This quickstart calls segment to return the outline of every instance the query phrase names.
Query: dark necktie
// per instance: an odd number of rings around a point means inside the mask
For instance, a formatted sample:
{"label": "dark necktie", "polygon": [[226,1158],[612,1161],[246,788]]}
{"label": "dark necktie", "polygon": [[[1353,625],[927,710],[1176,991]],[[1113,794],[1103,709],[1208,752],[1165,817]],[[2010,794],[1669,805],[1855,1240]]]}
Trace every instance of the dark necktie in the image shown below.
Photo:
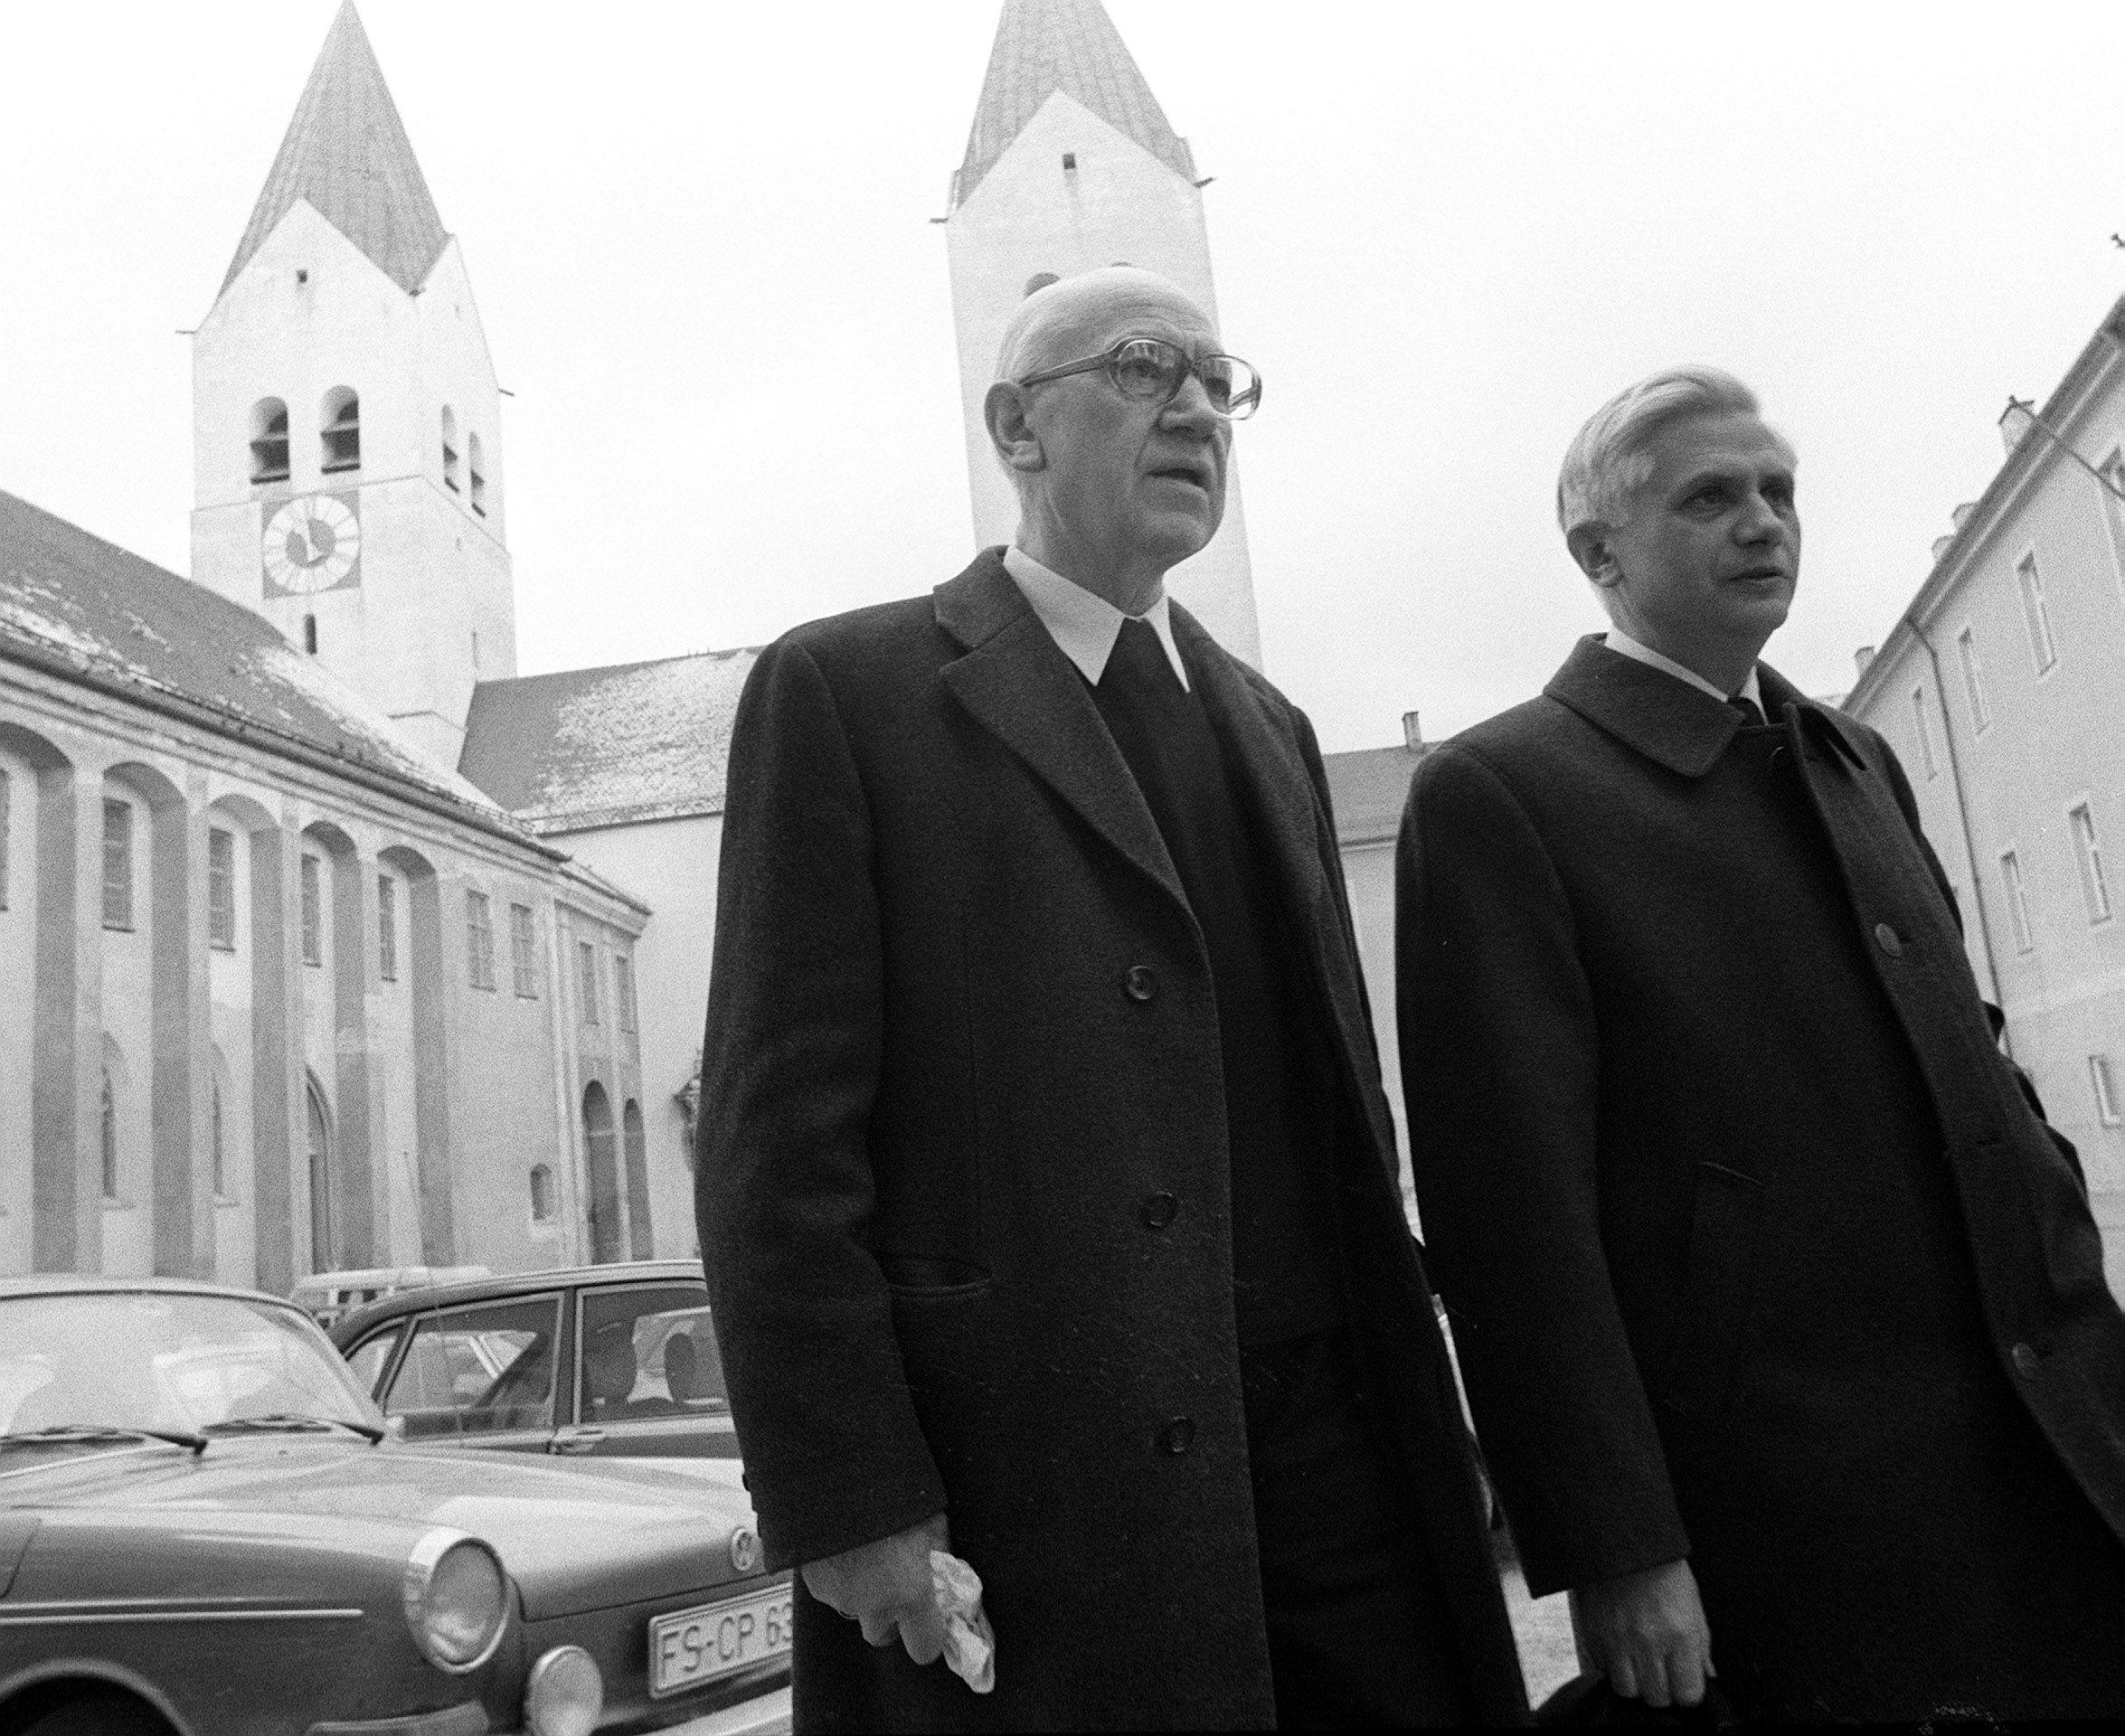
{"label": "dark necktie", "polygon": [[1767,723],[1764,715],[1754,702],[1743,696],[1736,695],[1724,701],[1726,706],[1737,713],[1743,727],[1763,727]]}
{"label": "dark necktie", "polygon": [[1126,616],[1099,684],[1111,691],[1147,696],[1157,693],[1176,693],[1184,691],[1156,631],[1147,618]]}

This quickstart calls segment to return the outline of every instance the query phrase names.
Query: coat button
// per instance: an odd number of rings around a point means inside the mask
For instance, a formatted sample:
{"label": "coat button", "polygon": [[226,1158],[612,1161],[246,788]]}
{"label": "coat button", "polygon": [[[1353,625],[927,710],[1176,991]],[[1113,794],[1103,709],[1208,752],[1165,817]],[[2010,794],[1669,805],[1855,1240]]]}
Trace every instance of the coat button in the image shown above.
{"label": "coat button", "polygon": [[1162,1231],[1173,1222],[1177,1212],[1177,1200],[1172,1193],[1161,1191],[1147,1196],[1140,1205],[1139,1212],[1142,1222],[1151,1231]]}
{"label": "coat button", "polygon": [[1156,973],[1148,967],[1139,965],[1129,967],[1124,978],[1125,992],[1129,998],[1140,1003],[1148,1003],[1157,995],[1159,986]]}
{"label": "coat button", "polygon": [[1890,958],[1900,958],[1903,950],[1902,942],[1895,929],[1886,921],[1875,924],[1874,934],[1879,947]]}
{"label": "coat button", "polygon": [[2039,1371],[2040,1358],[2035,1349],[2026,1342],[2018,1342],[2012,1346],[2010,1356],[2016,1370],[2024,1378],[2034,1379]]}
{"label": "coat button", "polygon": [[1190,1419],[1183,1417],[1172,1420],[1160,1429],[1157,1437],[1157,1449],[1166,1455],[1177,1457],[1185,1454],[1191,1447],[1195,1432],[1195,1425]]}

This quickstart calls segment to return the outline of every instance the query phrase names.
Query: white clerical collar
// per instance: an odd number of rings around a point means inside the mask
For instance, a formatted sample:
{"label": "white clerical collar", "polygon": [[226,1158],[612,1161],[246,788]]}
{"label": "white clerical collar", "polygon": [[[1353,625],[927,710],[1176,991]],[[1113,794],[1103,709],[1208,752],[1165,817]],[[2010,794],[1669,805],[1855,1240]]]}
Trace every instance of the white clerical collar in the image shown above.
{"label": "white clerical collar", "polygon": [[[1006,570],[1053,638],[1090,683],[1099,683],[1127,618],[1123,611],[1085,588],[1045,567],[1017,546],[1009,546],[1002,556]],[[1140,618],[1149,621],[1184,690],[1190,688],[1189,679],[1171,632],[1168,599],[1163,590]]]}
{"label": "white clerical collar", "polygon": [[[1604,642],[1610,649],[1674,676],[1724,703],[1730,696],[1693,671],[1634,639],[1613,626],[1607,632]],[[1736,697],[1744,698],[1763,711],[1757,667],[1752,664]]]}

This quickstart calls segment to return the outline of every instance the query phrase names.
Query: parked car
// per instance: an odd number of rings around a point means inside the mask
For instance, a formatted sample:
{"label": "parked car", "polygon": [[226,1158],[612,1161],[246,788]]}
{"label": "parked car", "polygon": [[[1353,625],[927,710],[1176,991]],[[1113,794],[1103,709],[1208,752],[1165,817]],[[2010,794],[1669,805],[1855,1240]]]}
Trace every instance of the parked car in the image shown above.
{"label": "parked car", "polygon": [[576,1456],[678,1458],[730,1461],[732,1474],[739,1453],[700,1264],[668,1260],[525,1273],[401,1291],[347,1313],[331,1327],[331,1336],[386,1415],[417,1442]]}
{"label": "parked car", "polygon": [[289,1297],[321,1326],[328,1328],[349,1309],[408,1288],[427,1287],[487,1276],[490,1269],[484,1266],[417,1266],[340,1269],[310,1274],[298,1279]]}
{"label": "parked car", "polygon": [[401,1441],[316,1324],[289,1301],[172,1278],[0,1278],[0,1731],[22,1736],[461,1736],[505,1731],[548,1736],[654,1729],[677,1722],[723,1736],[788,1729],[789,1580],[762,1573],[751,1513],[740,1494],[688,1467],[614,1459],[562,1467],[507,1455]]}

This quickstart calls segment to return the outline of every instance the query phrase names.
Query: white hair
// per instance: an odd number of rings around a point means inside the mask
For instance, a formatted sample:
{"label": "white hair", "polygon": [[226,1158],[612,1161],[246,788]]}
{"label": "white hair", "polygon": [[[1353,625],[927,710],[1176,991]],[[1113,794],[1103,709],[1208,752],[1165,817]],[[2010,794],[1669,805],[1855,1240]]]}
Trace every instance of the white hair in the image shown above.
{"label": "white hair", "polygon": [[1663,425],[1686,417],[1705,415],[1760,415],[1759,401],[1751,389],[1733,374],[1708,365],[1686,365],[1663,370],[1640,380],[1609,400],[1582,427],[1565,454],[1557,486],[1557,518],[1566,535],[1587,523],[1617,524],[1625,513],[1630,495],[1650,477],[1655,461],[1648,448],[1654,433]]}

